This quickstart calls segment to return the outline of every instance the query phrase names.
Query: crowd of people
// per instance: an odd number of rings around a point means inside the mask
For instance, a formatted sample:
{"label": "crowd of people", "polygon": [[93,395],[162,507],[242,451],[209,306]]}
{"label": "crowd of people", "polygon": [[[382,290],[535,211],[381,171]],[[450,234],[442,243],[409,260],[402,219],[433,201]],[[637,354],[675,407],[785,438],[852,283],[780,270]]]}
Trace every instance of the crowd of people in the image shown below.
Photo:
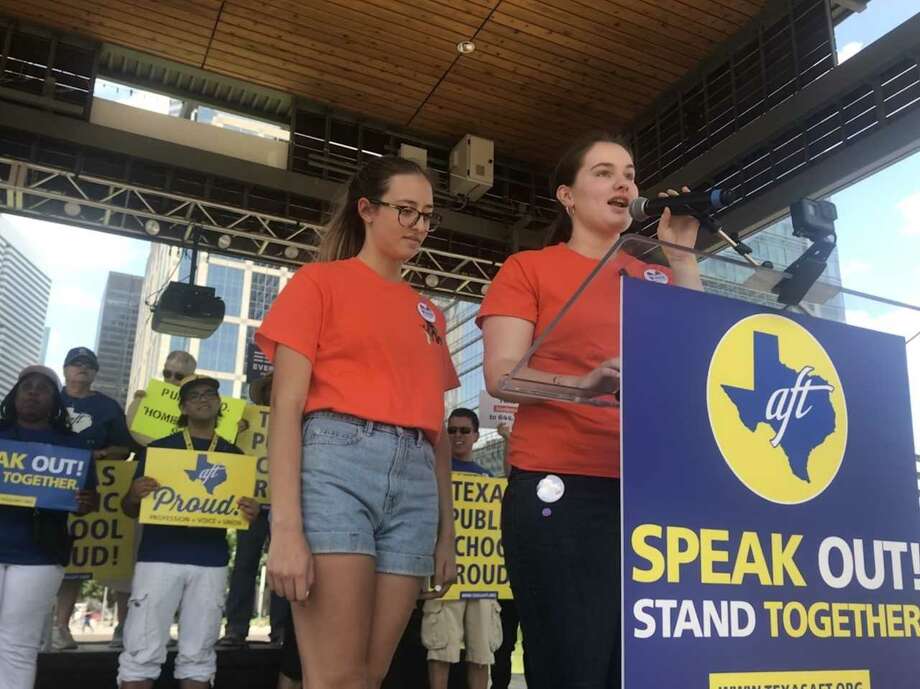
{"label": "crowd of people", "polygon": [[[574,144],[557,165],[553,191],[561,209],[555,227],[558,244],[510,256],[494,279],[476,319],[483,333],[485,386],[496,397],[521,403],[507,450],[510,469],[502,510],[502,534],[514,601],[440,600],[457,577],[451,471],[486,473],[471,460],[480,422],[470,409],[457,409],[445,418],[443,395],[460,384],[448,349],[444,316],[433,302],[402,280],[403,267],[439,223],[428,173],[412,161],[390,156],[370,160],[350,181],[342,204],[323,235],[317,260],[302,267],[279,294],[256,333],[256,343],[275,365],[272,381],[255,389],[255,402],[270,405],[268,461],[271,504],[269,515],[250,497],[237,505],[251,526],[239,534],[228,596],[228,544],[224,529],[145,525],[139,533],[133,581],[110,583],[119,594],[118,675],[122,689],[152,688],[163,664],[174,618],[180,619],[175,675],[185,689],[210,686],[216,671],[217,648],[244,645],[252,613],[255,572],[267,541],[267,577],[273,593],[272,638],[285,644],[279,686],[315,689],[369,689],[384,686],[416,633],[426,649],[429,686],[442,689],[463,659],[466,687],[488,687],[507,687],[518,622],[523,633],[527,685],[532,689],[619,687],[619,414],[619,276],[644,277],[648,265],[624,253],[605,267],[520,373],[532,380],[578,388],[593,404],[573,405],[508,394],[501,383],[630,224],[628,202],[638,196],[632,155],[624,141],[600,132]],[[147,447],[241,452],[216,432],[221,406],[218,380],[195,374],[194,358],[176,351],[166,361],[162,378],[179,386],[180,431],[159,439],[131,435],[119,404],[91,388],[99,363],[91,350],[78,346],[65,357],[63,387],[54,371],[40,366],[26,367],[0,407],[0,438],[89,448],[93,460],[136,458],[135,478],[120,504],[126,516],[137,517],[141,501],[159,487],[145,472]],[[62,581],[69,545],[65,513],[0,505],[0,672],[15,689],[32,687],[44,619],[58,594],[51,642],[56,650],[74,646],[68,627],[80,584]],[[669,267],[655,267],[656,280],[701,289],[696,262],[666,251]],[[657,236],[675,245],[693,246],[698,221],[664,211]],[[75,496],[78,514],[95,510],[99,497],[92,481]],[[225,604],[228,627],[219,639]],[[126,418],[138,412],[135,398]]]}

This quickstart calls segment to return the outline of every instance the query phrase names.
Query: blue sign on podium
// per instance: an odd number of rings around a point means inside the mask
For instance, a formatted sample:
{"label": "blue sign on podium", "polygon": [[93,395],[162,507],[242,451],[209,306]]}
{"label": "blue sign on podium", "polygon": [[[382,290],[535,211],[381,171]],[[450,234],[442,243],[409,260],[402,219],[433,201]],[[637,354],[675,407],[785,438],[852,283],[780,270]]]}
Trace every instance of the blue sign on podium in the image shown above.
{"label": "blue sign on podium", "polygon": [[623,635],[624,689],[675,687],[718,689],[915,689],[920,674],[920,500],[913,443],[905,342],[903,338],[706,294],[624,278],[622,297],[622,443]]}

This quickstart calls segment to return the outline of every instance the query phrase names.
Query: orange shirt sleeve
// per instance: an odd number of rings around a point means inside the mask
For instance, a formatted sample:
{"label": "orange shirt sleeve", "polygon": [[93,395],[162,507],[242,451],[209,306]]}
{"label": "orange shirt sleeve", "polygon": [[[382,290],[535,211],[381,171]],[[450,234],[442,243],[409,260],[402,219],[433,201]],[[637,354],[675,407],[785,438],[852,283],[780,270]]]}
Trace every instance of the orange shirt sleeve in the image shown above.
{"label": "orange shirt sleeve", "polygon": [[448,348],[446,345],[442,348],[443,352],[443,359],[445,387],[445,391],[451,390],[460,386],[460,382]]}
{"label": "orange shirt sleeve", "polygon": [[511,256],[503,265],[492,282],[483,301],[476,319],[477,324],[481,329],[483,320],[490,316],[508,316],[520,318],[536,324],[538,317],[538,289],[523,263],[517,256]]}
{"label": "orange shirt sleeve", "polygon": [[297,271],[272,304],[255,336],[256,343],[269,359],[274,361],[278,345],[283,345],[301,354],[315,364],[316,354],[324,320],[325,304],[324,293],[316,279],[316,266],[308,264]]}

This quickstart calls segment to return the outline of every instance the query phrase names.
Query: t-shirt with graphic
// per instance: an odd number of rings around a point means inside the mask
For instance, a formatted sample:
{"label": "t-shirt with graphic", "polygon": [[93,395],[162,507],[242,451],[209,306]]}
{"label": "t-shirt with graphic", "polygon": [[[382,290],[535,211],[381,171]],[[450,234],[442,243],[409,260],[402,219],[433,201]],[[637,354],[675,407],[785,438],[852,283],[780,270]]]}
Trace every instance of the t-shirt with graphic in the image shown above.
{"label": "t-shirt with graphic", "polygon": [[256,335],[257,345],[274,361],[278,343],[306,356],[312,364],[312,376],[304,411],[330,410],[374,421],[422,430],[433,444],[443,428],[444,410],[443,393],[459,384],[446,342],[444,316],[430,300],[420,295],[408,283],[387,281],[358,258],[307,265],[301,267],[275,300]]}
{"label": "t-shirt with graphic", "polygon": [[[48,552],[39,545],[35,538],[37,513],[41,512],[42,518],[51,522],[63,538],[67,531],[68,512],[54,510],[37,510],[31,507],[23,507],[0,505],[0,564],[15,565],[42,565],[59,564],[53,553]],[[0,438],[22,442],[43,443],[74,448],[86,448],[83,440],[73,433],[63,433],[53,430],[34,430],[13,426],[0,431]],[[86,489],[93,489],[97,486],[95,466],[91,459],[86,484]]]}
{"label": "t-shirt with graphic", "polygon": [[88,448],[95,450],[113,446],[132,447],[134,444],[127,427],[124,411],[114,399],[102,393],[93,391],[87,397],[75,398],[68,395],[65,388],[62,392],[62,399],[70,417],[72,429],[82,438]]}
{"label": "t-shirt with graphic", "polygon": [[458,459],[454,457],[452,460],[451,472],[456,472],[469,473],[488,476],[491,477],[491,473],[486,469],[475,462]]}
{"label": "t-shirt with graphic", "polygon": [[[509,461],[512,466],[531,471],[609,477],[618,477],[620,473],[620,414],[617,408],[549,401],[542,401],[519,406],[509,445]],[[531,359],[530,366],[535,369],[561,375],[585,375],[605,360],[620,355],[620,275],[658,282],[670,282],[670,269],[645,263],[622,252],[608,263],[585,290]],[[542,333],[599,262],[574,251],[563,243],[539,250],[516,253],[506,261],[493,281],[476,318],[479,327],[488,316],[511,316],[534,323],[534,339]]]}
{"label": "t-shirt with graphic", "polygon": [[[229,555],[225,529],[202,527],[171,526],[144,524],[137,558],[137,562],[157,562],[215,567],[222,567],[228,565]],[[135,479],[143,476],[146,469],[146,453],[152,448],[187,449],[183,432],[179,432],[152,442],[141,454],[135,474]],[[213,451],[239,454],[243,454],[241,449],[220,437]],[[198,451],[207,451],[210,446],[210,440],[191,437],[193,448]]]}

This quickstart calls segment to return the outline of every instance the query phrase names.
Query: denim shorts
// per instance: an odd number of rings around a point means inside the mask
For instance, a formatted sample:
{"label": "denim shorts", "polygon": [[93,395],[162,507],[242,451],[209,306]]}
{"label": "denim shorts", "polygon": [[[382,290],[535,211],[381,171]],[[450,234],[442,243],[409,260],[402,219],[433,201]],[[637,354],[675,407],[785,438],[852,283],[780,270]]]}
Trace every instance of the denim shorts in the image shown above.
{"label": "denim shorts", "polygon": [[313,553],[356,553],[376,557],[376,572],[415,576],[430,576],[434,570],[433,556],[438,528],[438,498],[433,448],[421,431],[368,421],[339,413],[320,411],[307,416],[303,424],[302,489],[301,493],[305,536]]}

